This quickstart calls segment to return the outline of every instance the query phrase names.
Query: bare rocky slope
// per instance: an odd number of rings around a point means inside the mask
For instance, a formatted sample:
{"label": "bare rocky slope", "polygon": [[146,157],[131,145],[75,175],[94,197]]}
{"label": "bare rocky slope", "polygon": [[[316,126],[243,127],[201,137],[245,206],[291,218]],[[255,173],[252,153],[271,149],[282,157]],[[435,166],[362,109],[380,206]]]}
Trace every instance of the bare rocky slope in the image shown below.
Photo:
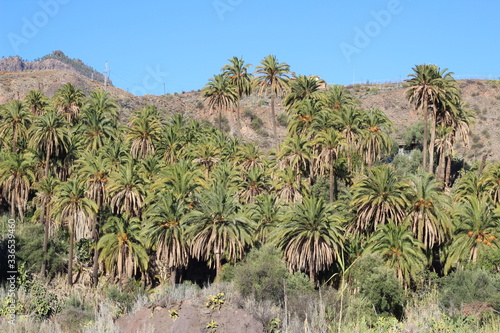
{"label": "bare rocky slope", "polygon": [[[472,130],[470,146],[465,149],[459,145],[456,150],[460,156],[464,156],[470,162],[479,161],[484,154],[493,154],[488,159],[500,161],[500,152],[496,147],[500,142],[500,80],[459,80],[463,101],[472,109],[476,111],[476,123]],[[49,68],[18,71],[0,71],[0,104],[15,99],[22,99],[30,90],[39,89],[51,98],[62,84],[69,82],[77,86],[87,93],[95,89],[103,89],[103,83],[91,80],[71,69],[59,68],[55,69]],[[116,87],[108,86],[107,90],[121,107],[122,119],[126,119],[131,112],[146,105],[155,105],[166,115],[181,113],[198,120],[205,120],[215,124],[217,115],[207,107],[201,96],[201,90],[177,94],[136,96]],[[400,139],[407,128],[419,121],[419,116],[413,109],[404,96],[405,87],[400,82],[391,84],[360,84],[346,87],[361,101],[361,108],[378,108],[385,112],[394,123],[395,130],[394,137]],[[265,97],[253,95],[244,99],[241,106],[241,129],[238,134],[247,141],[255,142],[265,149],[272,147],[272,130],[269,100]],[[236,133],[236,112],[225,113],[230,133]],[[255,116],[262,120],[262,124],[257,131],[252,128],[252,120]],[[279,126],[278,133],[282,139],[286,134],[286,127]],[[278,100],[276,111],[278,115],[284,110]],[[0,69],[16,69],[17,67],[1,67],[3,59],[0,63]],[[48,67],[53,60],[45,61]]]}

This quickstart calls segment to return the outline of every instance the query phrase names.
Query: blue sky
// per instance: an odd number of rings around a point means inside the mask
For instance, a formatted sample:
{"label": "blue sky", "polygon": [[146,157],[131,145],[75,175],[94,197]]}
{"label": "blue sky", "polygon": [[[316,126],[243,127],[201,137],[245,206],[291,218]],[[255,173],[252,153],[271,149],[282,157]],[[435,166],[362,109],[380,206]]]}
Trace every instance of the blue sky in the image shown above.
{"label": "blue sky", "polygon": [[319,75],[329,83],[348,84],[355,82],[383,82],[405,79],[415,64],[434,63],[455,73],[457,77],[499,78],[500,74],[500,19],[500,0],[373,0],[345,1],[323,0],[300,1],[226,0],[129,1],[61,0],[0,0],[0,56],[18,55],[30,61],[59,49],[72,58],[79,58],[102,73],[107,60],[113,85],[137,94],[162,94],[200,89],[233,56],[241,56],[246,62],[256,66],[266,55],[275,54],[279,61],[288,63],[294,73]]}

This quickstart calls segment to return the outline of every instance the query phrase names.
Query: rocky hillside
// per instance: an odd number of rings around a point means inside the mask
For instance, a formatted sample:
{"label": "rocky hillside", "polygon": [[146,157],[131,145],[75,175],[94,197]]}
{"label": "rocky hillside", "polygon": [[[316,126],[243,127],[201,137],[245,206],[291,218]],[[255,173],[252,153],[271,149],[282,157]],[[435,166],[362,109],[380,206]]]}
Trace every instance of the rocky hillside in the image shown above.
{"label": "rocky hillside", "polygon": [[[105,78],[102,74],[91,67],[85,64],[79,59],[72,59],[68,57],[61,51],[54,51],[54,52],[32,62],[24,60],[17,56],[13,57],[4,58],[0,60],[0,71],[13,72],[47,70],[51,69],[73,71],[86,77],[93,80],[104,83]],[[113,84],[109,81],[107,81],[109,85]]]}
{"label": "rocky hillside", "polygon": [[[489,159],[500,161],[500,151],[493,148],[500,142],[500,80],[459,80],[463,101],[476,112],[477,121],[472,130],[470,146],[466,148],[457,146],[458,155],[463,156],[470,162],[479,161],[484,154],[493,153]],[[69,82],[79,87],[86,93],[96,89],[103,89],[103,84],[67,68],[65,63],[58,64],[63,68],[32,69],[14,72],[14,58],[0,60],[0,104],[13,99],[22,99],[31,89],[41,89],[47,96],[52,97],[57,89],[63,84]],[[200,90],[177,94],[136,96],[115,87],[107,87],[108,91],[122,108],[122,119],[126,119],[131,112],[146,105],[152,104],[158,107],[165,114],[182,113],[194,119],[208,121],[216,125],[217,114],[209,110],[202,98]],[[405,87],[400,83],[392,84],[367,84],[346,86],[360,101],[363,108],[378,108],[384,111],[395,124],[394,138],[400,139],[408,127],[416,123],[420,119],[404,96]],[[238,134],[245,140],[255,142],[265,149],[272,146],[272,130],[269,100],[263,96],[253,95],[243,100],[241,106],[241,129]],[[225,115],[225,126],[228,131],[237,135],[236,112],[230,112]],[[286,134],[286,127],[279,125],[278,134],[283,138]],[[44,63],[48,66],[58,60],[46,58],[37,64]],[[276,111],[278,115],[284,111],[278,100]]]}

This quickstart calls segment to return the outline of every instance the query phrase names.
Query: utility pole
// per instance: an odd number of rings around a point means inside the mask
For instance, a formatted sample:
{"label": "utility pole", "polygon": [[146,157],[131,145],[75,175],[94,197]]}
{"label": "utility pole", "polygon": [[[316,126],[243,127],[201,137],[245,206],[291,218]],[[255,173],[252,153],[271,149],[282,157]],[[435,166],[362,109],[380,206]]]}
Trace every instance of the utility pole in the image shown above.
{"label": "utility pole", "polygon": [[105,64],[104,73],[104,89],[106,92],[107,87],[108,73],[108,63],[106,60]]}

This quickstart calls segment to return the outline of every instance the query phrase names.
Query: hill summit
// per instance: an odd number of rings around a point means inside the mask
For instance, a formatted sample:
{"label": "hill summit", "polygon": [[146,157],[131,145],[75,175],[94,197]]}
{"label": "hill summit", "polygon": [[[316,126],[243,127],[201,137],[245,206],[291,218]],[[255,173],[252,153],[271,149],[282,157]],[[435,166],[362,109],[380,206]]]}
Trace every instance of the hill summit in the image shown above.
{"label": "hill summit", "polygon": [[[49,54],[35,60],[31,62],[23,59],[18,56],[3,58],[0,61],[0,71],[9,72],[18,72],[36,70],[46,70],[50,69],[55,70],[70,70],[90,79],[104,83],[105,76],[93,68],[85,64],[82,60],[70,58],[61,51],[57,50]],[[111,81],[108,80],[108,84],[112,85]]]}

